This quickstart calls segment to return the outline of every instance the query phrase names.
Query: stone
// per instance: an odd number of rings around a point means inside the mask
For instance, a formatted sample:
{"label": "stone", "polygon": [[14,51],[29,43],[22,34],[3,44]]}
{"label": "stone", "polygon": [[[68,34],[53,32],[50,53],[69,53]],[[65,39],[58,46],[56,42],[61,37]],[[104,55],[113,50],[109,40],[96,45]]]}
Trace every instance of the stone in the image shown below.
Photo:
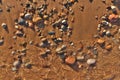
{"label": "stone", "polygon": [[0,46],[3,45],[4,41],[2,38],[0,41]]}
{"label": "stone", "polygon": [[84,56],[78,55],[77,54],[76,58],[78,61],[82,61],[86,58]]}
{"label": "stone", "polygon": [[110,44],[108,45],[106,45],[105,48],[107,50],[111,50],[112,49],[112,45]]}
{"label": "stone", "polygon": [[40,17],[33,17],[33,20],[31,20],[35,23],[37,23],[43,19]]}
{"label": "stone", "polygon": [[3,11],[0,7],[0,12],[4,12]]}
{"label": "stone", "polygon": [[25,34],[21,31],[17,30],[15,33],[17,36],[21,37]]}
{"label": "stone", "polygon": [[96,63],[96,59],[88,59],[87,62],[88,65],[94,65]]}
{"label": "stone", "polygon": [[18,60],[14,62],[13,65],[14,67],[19,68],[21,64],[22,63]]}
{"label": "stone", "polygon": [[28,63],[26,63],[25,66],[27,69],[31,69],[32,68],[32,64]]}
{"label": "stone", "polygon": [[111,36],[111,32],[110,31],[106,31],[106,36],[110,37]]}
{"label": "stone", "polygon": [[64,50],[68,47],[66,45],[62,45],[61,48],[61,50]]}
{"label": "stone", "polygon": [[105,42],[105,40],[103,39],[98,39],[97,42],[98,44],[103,45]]}
{"label": "stone", "polygon": [[32,15],[30,13],[26,13],[24,16],[25,19],[32,19]]}
{"label": "stone", "polygon": [[59,47],[55,50],[57,53],[61,51],[62,49],[63,48]]}
{"label": "stone", "polygon": [[118,47],[119,51],[120,49],[120,44]]}
{"label": "stone", "polygon": [[76,60],[75,56],[69,56],[65,59],[65,63],[70,64],[70,65],[75,63],[76,61]]}
{"label": "stone", "polygon": [[11,37],[15,40],[17,39],[17,36],[15,36]]}
{"label": "stone", "polygon": [[12,71],[17,71],[18,69],[16,67],[12,67]]}
{"label": "stone", "polygon": [[18,24],[21,25],[25,25],[26,23],[26,22],[23,18],[19,18],[18,20]]}
{"label": "stone", "polygon": [[48,34],[51,35],[55,35],[55,31],[49,31]]}
{"label": "stone", "polygon": [[7,29],[7,24],[6,23],[2,23],[1,26],[4,28],[2,29]]}
{"label": "stone", "polygon": [[14,51],[11,52],[12,55],[15,55],[16,53],[15,49]]}

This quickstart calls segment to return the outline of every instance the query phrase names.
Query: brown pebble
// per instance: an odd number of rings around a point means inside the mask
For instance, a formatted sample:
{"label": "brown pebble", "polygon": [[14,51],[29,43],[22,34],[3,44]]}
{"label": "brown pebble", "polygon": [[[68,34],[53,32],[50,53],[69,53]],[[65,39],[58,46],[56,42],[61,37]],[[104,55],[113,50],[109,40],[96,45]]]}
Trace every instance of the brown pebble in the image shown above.
{"label": "brown pebble", "polygon": [[112,45],[110,44],[108,45],[106,45],[105,48],[107,50],[111,50],[112,49]]}
{"label": "brown pebble", "polygon": [[69,64],[74,64],[76,60],[77,59],[73,56],[68,56],[65,60],[66,63]]}
{"label": "brown pebble", "polygon": [[105,42],[105,40],[103,39],[98,39],[97,42],[98,44],[103,45]]}

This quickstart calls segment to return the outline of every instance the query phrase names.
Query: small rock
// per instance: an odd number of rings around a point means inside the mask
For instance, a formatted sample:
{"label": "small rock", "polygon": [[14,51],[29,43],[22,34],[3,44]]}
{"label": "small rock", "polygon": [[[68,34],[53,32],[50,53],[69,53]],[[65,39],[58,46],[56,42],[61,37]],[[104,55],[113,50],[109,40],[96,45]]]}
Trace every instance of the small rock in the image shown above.
{"label": "small rock", "polygon": [[17,71],[18,69],[16,67],[12,67],[12,71]]}
{"label": "small rock", "polygon": [[88,65],[92,65],[96,63],[96,59],[88,59],[87,62]]}
{"label": "small rock", "polygon": [[32,68],[32,64],[28,63],[26,63],[25,66],[26,68],[31,69]]}
{"label": "small rock", "polygon": [[120,49],[120,44],[118,47],[119,51]]}
{"label": "small rock", "polygon": [[31,39],[31,41],[29,41],[29,44],[32,45],[34,43]]}
{"label": "small rock", "polygon": [[15,36],[11,37],[15,40],[17,39],[17,36]]}
{"label": "small rock", "polygon": [[53,31],[49,31],[48,34],[51,35],[55,35],[55,32]]}
{"label": "small rock", "polygon": [[0,41],[0,46],[3,45],[4,41],[2,38]]}
{"label": "small rock", "polygon": [[12,51],[11,53],[12,55],[16,54],[16,51]]}
{"label": "small rock", "polygon": [[4,12],[3,11],[0,7],[0,12]]}
{"label": "small rock", "polygon": [[7,24],[6,23],[2,23],[1,26],[4,28],[2,29],[7,29]]}
{"label": "small rock", "polygon": [[98,39],[97,42],[98,44],[103,45],[105,42],[106,41],[102,39]]}
{"label": "small rock", "polygon": [[105,48],[107,50],[111,50],[112,49],[112,45],[110,44],[108,45],[106,45]]}
{"label": "small rock", "polygon": [[111,32],[110,31],[106,31],[106,36],[110,37],[111,36]]}
{"label": "small rock", "polygon": [[79,61],[82,61],[86,58],[84,56],[78,55],[77,55],[76,59]]}
{"label": "small rock", "polygon": [[22,63],[18,60],[19,61],[15,61],[13,64],[14,67],[19,68],[21,64]]}
{"label": "small rock", "polygon": [[26,23],[26,22],[23,18],[19,18],[18,20],[18,24],[21,25],[25,25]]}
{"label": "small rock", "polygon": [[21,31],[17,30],[15,34],[20,37],[21,37],[25,34]]}
{"label": "small rock", "polygon": [[30,13],[26,13],[24,17],[26,19],[32,19],[32,15]]}
{"label": "small rock", "polygon": [[77,59],[73,56],[68,56],[65,60],[66,63],[69,64],[74,64],[76,60]]}

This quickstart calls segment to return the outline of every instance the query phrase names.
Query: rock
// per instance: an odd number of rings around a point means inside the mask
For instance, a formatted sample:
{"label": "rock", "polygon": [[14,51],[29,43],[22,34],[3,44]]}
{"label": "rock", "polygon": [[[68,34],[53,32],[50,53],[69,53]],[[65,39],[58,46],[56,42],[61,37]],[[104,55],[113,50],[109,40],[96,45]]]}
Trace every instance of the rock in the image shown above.
{"label": "rock", "polygon": [[12,67],[12,71],[17,71],[18,69],[16,67]]}
{"label": "rock", "polygon": [[119,51],[120,49],[120,44],[118,47]]}
{"label": "rock", "polygon": [[88,59],[87,62],[88,65],[94,65],[96,63],[96,59]]}
{"label": "rock", "polygon": [[62,49],[63,48],[59,47],[55,50],[57,53],[61,51]]}
{"label": "rock", "polygon": [[40,17],[33,17],[33,20],[31,20],[35,23],[37,23],[43,19]]}
{"label": "rock", "polygon": [[0,46],[3,45],[4,41],[2,38],[0,41]]}
{"label": "rock", "polygon": [[21,37],[25,34],[21,31],[17,30],[15,33],[17,36]]}
{"label": "rock", "polygon": [[61,48],[61,50],[64,50],[68,47],[66,45],[62,45]]}
{"label": "rock", "polygon": [[25,66],[26,68],[31,69],[32,68],[32,64],[28,63],[26,63]]}
{"label": "rock", "polygon": [[14,67],[19,68],[21,64],[21,61],[18,60],[14,62],[13,65]]}
{"label": "rock", "polygon": [[7,24],[6,23],[2,23],[1,26],[4,28],[2,29],[7,29]]}
{"label": "rock", "polygon": [[15,36],[11,37],[15,40],[17,39],[17,36]]}
{"label": "rock", "polygon": [[30,13],[26,13],[24,16],[25,19],[32,19],[32,15]]}
{"label": "rock", "polygon": [[55,31],[49,31],[48,34],[51,35],[55,35]]}
{"label": "rock", "polygon": [[106,36],[110,37],[111,36],[111,32],[110,31],[106,31]]}
{"label": "rock", "polygon": [[84,56],[78,55],[77,54],[76,58],[78,61],[82,61],[86,58]]}
{"label": "rock", "polygon": [[98,39],[97,42],[98,44],[103,45],[105,42],[105,40],[103,39]]}
{"label": "rock", "polygon": [[108,45],[106,45],[105,48],[107,50],[111,50],[112,49],[112,45],[110,44]]}
{"label": "rock", "polygon": [[0,12],[4,12],[3,11],[0,7]]}
{"label": "rock", "polygon": [[19,18],[18,20],[18,24],[21,25],[25,25],[26,23],[26,22],[23,18]]}
{"label": "rock", "polygon": [[34,43],[31,39],[31,41],[29,41],[29,44],[32,45]]}
{"label": "rock", "polygon": [[16,51],[15,50],[11,52],[12,55],[16,54]]}
{"label": "rock", "polygon": [[76,58],[73,56],[69,56],[65,59],[65,63],[70,64],[74,64],[76,62]]}

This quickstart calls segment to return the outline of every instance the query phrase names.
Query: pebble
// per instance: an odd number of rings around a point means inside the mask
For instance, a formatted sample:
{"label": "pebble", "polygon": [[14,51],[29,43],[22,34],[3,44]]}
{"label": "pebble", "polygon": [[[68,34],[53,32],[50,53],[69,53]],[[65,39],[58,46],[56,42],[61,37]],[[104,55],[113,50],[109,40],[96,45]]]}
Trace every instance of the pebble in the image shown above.
{"label": "pebble", "polygon": [[15,33],[17,36],[21,37],[25,34],[21,31],[17,30]]}
{"label": "pebble", "polygon": [[55,35],[55,31],[49,31],[48,34],[51,35]]}
{"label": "pebble", "polygon": [[27,69],[31,69],[32,68],[32,64],[28,63],[26,63],[25,66]]}
{"label": "pebble", "polygon": [[105,48],[107,50],[111,50],[112,49],[112,45],[110,44],[108,45],[106,45]]}
{"label": "pebble", "polygon": [[0,12],[4,12],[3,11],[0,7]]}
{"label": "pebble", "polygon": [[106,31],[106,36],[110,37],[111,36],[111,32],[110,31]]}
{"label": "pebble", "polygon": [[17,39],[17,36],[15,36],[11,37],[15,40]]}
{"label": "pebble", "polygon": [[120,49],[120,44],[118,47],[119,51]]}
{"label": "pebble", "polygon": [[17,71],[18,69],[16,67],[12,67],[12,71]]}
{"label": "pebble", "polygon": [[29,44],[32,45],[34,43],[31,39],[31,41],[29,41]]}
{"label": "pebble", "polygon": [[103,45],[105,42],[106,41],[102,39],[98,39],[97,42],[98,44]]}
{"label": "pebble", "polygon": [[21,25],[25,25],[26,23],[26,22],[23,18],[19,18],[18,20],[18,24]]}
{"label": "pebble", "polygon": [[69,64],[74,64],[76,62],[76,58],[73,56],[68,56],[65,60],[66,63]]}
{"label": "pebble", "polygon": [[30,13],[26,13],[24,17],[26,19],[32,19],[32,15]]}
{"label": "pebble", "polygon": [[3,45],[4,41],[2,38],[0,41],[0,46]]}
{"label": "pebble", "polygon": [[15,49],[14,51],[11,52],[12,55],[15,55],[16,53]]}
{"label": "pebble", "polygon": [[13,64],[14,67],[19,68],[21,64],[22,63],[18,60],[19,61],[15,61]]}
{"label": "pebble", "polygon": [[88,59],[87,62],[88,65],[92,65],[96,63],[96,59]]}
{"label": "pebble", "polygon": [[1,26],[4,28],[2,29],[7,29],[7,24],[6,23],[2,23]]}
{"label": "pebble", "polygon": [[82,61],[86,58],[84,56],[78,55],[77,55],[76,59],[79,61]]}

